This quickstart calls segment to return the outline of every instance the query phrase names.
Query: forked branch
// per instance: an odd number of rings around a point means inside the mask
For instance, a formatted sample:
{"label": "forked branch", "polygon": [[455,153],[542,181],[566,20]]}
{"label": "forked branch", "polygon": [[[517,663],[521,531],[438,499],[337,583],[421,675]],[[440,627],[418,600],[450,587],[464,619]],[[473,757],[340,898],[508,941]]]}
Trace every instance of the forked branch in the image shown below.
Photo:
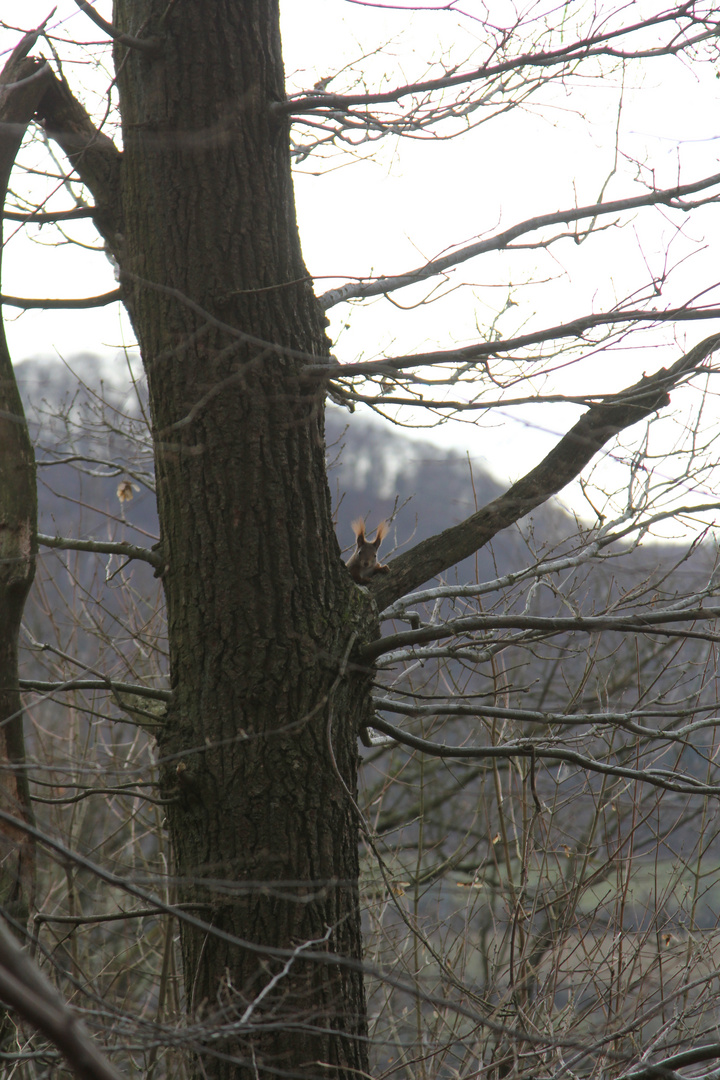
{"label": "forked branch", "polygon": [[74,0],[78,7],[101,29],[116,42],[151,56],[159,55],[161,47],[161,40],[155,37],[145,38],[139,38],[126,34],[104,19],[100,15],[87,0]]}
{"label": "forked branch", "polygon": [[53,74],[47,89],[38,106],[37,115],[48,135],[60,146],[80,179],[92,193],[95,204],[93,219],[97,228],[113,252],[117,249],[118,237],[123,232],[121,206],[120,182],[121,154],[111,139],[96,127],[86,110],[74,96],[66,82]]}
{"label": "forked branch", "polygon": [[420,543],[390,563],[392,573],[370,583],[369,587],[381,609],[411,590],[471,555],[488,543],[497,533],[519,520],[575,479],[596,453],[616,434],[669,404],[669,391],[702,367],[707,359],[720,345],[720,335],[716,334],[703,340],[669,368],[662,368],[653,375],[641,378],[637,383],[589,408],[542,461],[503,494],[463,522]]}

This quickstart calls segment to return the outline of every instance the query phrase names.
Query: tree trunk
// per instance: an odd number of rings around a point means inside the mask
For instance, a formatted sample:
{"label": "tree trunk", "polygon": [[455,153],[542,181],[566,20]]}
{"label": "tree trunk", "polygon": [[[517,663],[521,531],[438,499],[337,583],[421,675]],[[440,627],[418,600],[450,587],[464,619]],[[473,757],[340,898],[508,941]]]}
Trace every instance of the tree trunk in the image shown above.
{"label": "tree trunk", "polygon": [[[188,1012],[195,1019],[223,1017],[228,1037],[210,1042],[202,1057],[206,1076],[238,1078],[268,1068],[297,1075],[355,1076],[367,1069],[358,895],[358,824],[355,807],[358,723],[369,700],[369,674],[346,675],[343,665],[355,640],[375,632],[369,602],[343,569],[331,517],[324,456],[322,386],[301,379],[302,354],[327,355],[324,323],[303,264],[295,221],[287,127],[270,119],[269,103],[285,96],[278,9],[274,0],[180,4],[160,23],[168,0],[116,0],[114,21],[129,34],[143,27],[163,40],[159,60],[116,46],[124,145],[122,182],[125,229],[116,249],[148,377],[155,446],[173,697],[160,747],[168,794],[176,796],[167,813],[183,899],[208,905],[201,914],[221,931],[248,942],[246,949],[183,926],[182,943]],[[301,950],[250,1014],[246,1009],[289,962],[285,951]],[[325,962],[302,955],[308,941]]]}
{"label": "tree trunk", "polygon": [[[0,810],[32,826],[34,821],[25,768],[23,710],[18,681],[18,639],[25,603],[34,577],[37,548],[37,503],[35,458],[2,323],[0,321]],[[26,34],[9,58],[0,75],[0,205],[4,207],[11,170],[23,136],[49,81],[50,71],[45,64],[25,57],[37,39],[37,34]],[[26,921],[33,901],[35,885],[35,840],[22,829],[5,822],[0,823],[0,909],[22,927]],[[5,1024],[0,1025],[0,1042],[5,1037]]]}
{"label": "tree trunk", "polygon": [[[4,333],[0,328],[0,764],[0,809],[32,826],[34,822],[24,762],[23,710],[18,681],[18,638],[25,603],[34,577],[36,551],[36,522],[37,508],[34,455],[8,352]],[[3,821],[0,825],[0,909],[22,926],[29,916],[35,885],[35,841],[27,833]]]}

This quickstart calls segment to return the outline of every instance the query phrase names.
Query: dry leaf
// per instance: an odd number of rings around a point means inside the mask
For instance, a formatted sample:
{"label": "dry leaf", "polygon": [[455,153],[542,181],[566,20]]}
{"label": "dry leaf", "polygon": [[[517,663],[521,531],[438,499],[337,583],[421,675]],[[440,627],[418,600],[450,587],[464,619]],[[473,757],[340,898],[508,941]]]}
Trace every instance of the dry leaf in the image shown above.
{"label": "dry leaf", "polygon": [[134,493],[140,490],[138,486],[126,480],[119,482],[116,493],[118,498],[121,503],[127,502],[133,499]]}

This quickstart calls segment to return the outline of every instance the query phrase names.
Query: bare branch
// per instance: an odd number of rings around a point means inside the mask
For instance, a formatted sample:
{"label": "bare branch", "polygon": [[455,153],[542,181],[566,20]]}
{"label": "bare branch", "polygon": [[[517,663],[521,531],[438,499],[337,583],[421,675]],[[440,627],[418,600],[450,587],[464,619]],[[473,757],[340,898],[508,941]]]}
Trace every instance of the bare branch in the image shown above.
{"label": "bare branch", "polygon": [[538,465],[502,495],[465,521],[421,543],[391,562],[391,572],[368,586],[381,608],[480,549],[500,531],[521,518],[561,489],[578,475],[595,454],[611,437],[668,404],[670,390],[700,368],[720,344],[720,335],[714,335],[703,340],[668,369],[662,368],[649,377],[591,407]]}
{"label": "bare branch", "polygon": [[[405,595],[380,613],[381,620],[420,618],[410,608],[430,601],[474,597],[496,592],[529,579],[539,580],[569,569],[575,569],[595,559],[616,559],[622,557],[622,552],[603,552],[604,548],[634,533],[671,518],[680,518],[684,516],[695,516],[720,509],[720,503],[714,501],[692,505],[674,506],[669,510],[660,512],[625,526],[606,524],[593,540],[585,543],[578,553],[542,561],[494,579],[466,585],[445,584]],[[710,595],[706,592],[695,597]]]}
{"label": "bare branch", "polygon": [[[676,611],[648,611],[639,616],[545,617],[518,615],[474,615],[387,636],[359,649],[359,656],[366,662],[399,648],[466,634],[471,632],[503,629],[536,630],[544,636],[567,632],[593,633],[604,630],[625,633],[670,633],[669,629],[657,630],[678,623],[720,619],[720,606]],[[720,640],[719,634],[691,634],[707,640]],[[683,635],[682,631],[673,629],[673,636]]]}
{"label": "bare branch", "polygon": [[28,1022],[42,1032],[63,1054],[76,1076],[83,1080],[123,1080],[122,1076],[101,1052],[76,1014],[71,1010],[39,969],[14,941],[5,926],[0,923],[0,998]]}
{"label": "bare branch", "polygon": [[52,693],[76,690],[107,690],[119,694],[126,694],[165,702],[170,701],[172,696],[171,691],[146,687],[134,684],[119,682],[108,679],[89,679],[75,678],[60,682],[52,682],[34,679],[20,679],[20,688],[24,690],[38,691],[44,693]]}
{"label": "bare branch", "polygon": [[[530,218],[485,240],[475,242],[449,254],[430,261],[423,266],[401,274],[367,281],[356,281],[329,291],[319,297],[319,302],[326,310],[341,302],[356,298],[366,298],[394,291],[438,275],[481,254],[508,248],[515,239],[528,233],[556,224],[566,224],[586,218],[594,218],[654,205],[665,205],[682,210],[686,209],[680,201],[686,195],[711,188],[720,184],[720,172],[692,183],[649,192],[643,195],[559,211]],[[717,199],[716,193],[709,202]]]}
{"label": "bare branch", "polygon": [[543,52],[524,53],[514,58],[461,73],[451,73],[437,78],[411,83],[381,93],[349,95],[342,95],[324,92],[292,97],[286,101],[274,103],[271,108],[274,113],[298,116],[307,112],[324,114],[349,110],[354,107],[396,102],[411,95],[425,95],[433,91],[490,79],[506,73],[530,67],[545,68],[570,65],[591,57],[608,56],[618,59],[640,59],[654,56],[673,55],[686,50],[699,43],[717,36],[718,31],[714,22],[689,19],[691,24],[704,27],[695,37],[682,37],[665,45],[637,50],[626,50],[609,47],[609,42],[620,37],[626,37],[648,28],[678,22],[678,15],[688,13],[688,7],[680,10],[674,9],[663,15],[646,19],[626,27],[587,37],[556,49]]}
{"label": "bare branch", "polygon": [[60,299],[52,298],[26,298],[4,295],[0,295],[0,303],[25,309],[88,309],[106,306],[112,303],[122,301],[123,297],[122,289],[117,289],[110,292],[93,297]]}
{"label": "bare branch", "polygon": [[110,554],[125,558],[129,560],[138,560],[146,562],[155,567],[162,567],[163,559],[161,554],[150,549],[122,542],[109,542],[58,537],[53,537],[48,535],[38,534],[37,540],[42,546],[66,550],[72,550]]}
{"label": "bare branch", "polygon": [[[712,1061],[720,1059],[720,1043],[713,1043],[688,1050],[672,1056],[654,1064],[644,1066],[622,1076],[618,1080],[667,1080],[673,1076],[675,1070],[707,1061]],[[715,1070],[709,1076],[717,1077],[717,1071]]]}
{"label": "bare branch", "polygon": [[[103,924],[111,922],[157,917],[157,910],[151,907],[127,911],[89,916],[85,915],[50,915],[38,912],[33,919],[35,925],[48,924],[71,925],[84,925]],[[209,904],[191,903],[176,903],[177,908],[183,910],[207,910]]]}
{"label": "bare branch", "polygon": [[[318,363],[306,366],[307,375],[333,375],[333,381],[347,376],[381,374],[392,375],[402,370],[448,363],[466,363],[569,337],[581,337],[587,330],[604,325],[626,325],[643,322],[655,323],[711,320],[720,318],[720,308],[712,307],[698,309],[687,306],[663,310],[622,309],[605,313],[591,314],[551,327],[510,338],[477,343],[465,347],[394,357],[387,357],[380,360],[338,365],[332,370]],[[585,403],[595,398],[599,400],[602,395],[589,393],[584,399],[557,396],[533,399],[544,401],[561,400]],[[480,403],[472,403],[472,407],[487,407],[484,401]],[[516,399],[515,404],[529,403],[524,399]],[[510,403],[505,399],[499,403],[505,407]],[[422,405],[421,401],[412,400],[413,405]],[[343,393],[355,394],[343,387]]]}
{"label": "bare branch", "polygon": [[85,219],[95,216],[95,207],[78,207],[70,210],[51,212],[37,212],[26,214],[12,211],[4,210],[2,215],[5,219],[25,223],[37,223],[42,224],[65,220]]}
{"label": "bare branch", "polygon": [[690,794],[720,795],[720,785],[705,784],[690,775],[673,774],[667,771],[648,768],[634,769],[598,760],[561,746],[552,746],[528,739],[480,747],[452,747],[415,736],[400,729],[375,715],[371,723],[371,727],[410,749],[418,750],[431,756],[448,759],[470,760],[528,758],[553,762],[564,762],[575,765],[584,770],[604,775],[621,777],[658,788]]}
{"label": "bare branch", "polygon": [[123,232],[120,166],[122,155],[110,138],[96,127],[86,110],[74,96],[66,82],[54,76],[38,107],[37,114],[49,137],[57,142],[82,181],[92,193],[95,204],[93,219],[111,251],[117,251],[119,239]]}
{"label": "bare branch", "polygon": [[74,0],[78,7],[101,29],[114,40],[121,44],[144,53],[149,56],[158,56],[161,50],[161,39],[156,37],[140,39],[124,33],[101,17],[87,0]]}
{"label": "bare branch", "polygon": [[[391,712],[414,719],[425,717],[434,719],[458,716],[512,720],[533,725],[574,727],[587,726],[597,730],[607,726],[616,726],[637,735],[657,741],[686,743],[691,736],[710,727],[720,727],[720,717],[714,715],[708,719],[695,720],[681,727],[666,727],[660,729],[643,725],[638,721],[645,719],[677,721],[678,714],[677,705],[654,709],[637,708],[619,712],[567,713],[515,708],[505,708],[495,705],[484,705],[476,701],[469,703],[443,699],[426,704],[416,701],[407,702],[385,697],[376,697],[373,703],[376,710]],[[693,709],[683,706],[683,715],[716,711],[706,704]]]}

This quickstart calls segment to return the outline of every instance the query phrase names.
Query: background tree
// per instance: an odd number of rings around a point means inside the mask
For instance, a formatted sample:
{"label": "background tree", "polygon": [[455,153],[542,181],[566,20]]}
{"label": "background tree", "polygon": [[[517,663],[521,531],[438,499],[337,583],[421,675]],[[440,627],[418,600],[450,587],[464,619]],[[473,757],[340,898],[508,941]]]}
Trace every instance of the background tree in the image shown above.
{"label": "background tree", "polygon": [[[355,280],[316,296],[297,241],[290,158],[387,135],[458,134],[484,109],[503,111],[608,59],[619,66],[666,56],[711,57],[716,33],[713,11],[687,5],[630,22],[624,13],[571,24],[563,18],[482,26],[489,38],[471,64],[447,65],[391,90],[333,93],[329,76],[306,93],[286,95],[277,4],[182,4],[117,0],[110,22],[79,0],[78,6],[112,39],[115,71],[107,112],[91,117],[36,31],[23,38],[5,67],[3,113],[11,161],[19,133],[32,121],[65,156],[64,191],[80,182],[95,227],[118,269],[119,294],[130,315],[143,359],[154,453],[160,540],[156,547],[41,536],[48,548],[94,550],[154,567],[167,601],[167,687],[162,659],[122,680],[106,673],[102,660],[121,653],[111,628],[94,627],[107,652],[81,662],[85,679],[28,680],[38,690],[109,691],[116,706],[156,739],[159,781],[173,861],[169,875],[145,809],[122,819],[122,845],[134,845],[131,874],[116,874],[32,826],[16,784],[3,811],[8,826],[42,842],[67,869],[68,918],[77,925],[77,873],[92,874],[166,920],[160,990],[148,992],[163,1011],[169,983],[171,916],[180,928],[186,1025],[122,1050],[154,1072],[159,1045],[183,1050],[163,1066],[202,1076],[356,1074],[368,1072],[368,1031],[363,982],[358,843],[361,828],[380,870],[372,889],[398,901],[407,887],[392,871],[357,800],[358,734],[372,728],[422,757],[417,788],[425,800],[424,756],[481,762],[471,781],[488,805],[472,844],[441,826],[428,849],[424,815],[372,791],[382,833],[412,819],[398,845],[415,851],[414,910],[393,903],[413,955],[402,977],[383,972],[371,994],[412,995],[415,1023],[412,1039],[393,996],[387,1035],[408,1071],[417,1055],[466,1076],[492,1062],[499,1075],[624,1070],[653,1046],[645,1000],[623,1028],[630,995],[663,968],[658,951],[640,972],[644,949],[635,950],[631,973],[607,944],[626,929],[623,851],[642,837],[661,791],[686,799],[703,822],[716,791],[711,744],[701,751],[708,774],[698,779],[683,752],[714,720],[714,681],[710,674],[678,693],[672,666],[687,641],[714,646],[711,568],[677,598],[656,574],[642,577],[621,597],[609,586],[600,611],[587,610],[578,571],[677,511],[676,492],[706,477],[712,450],[694,421],[670,460],[689,454],[675,474],[646,482],[655,449],[645,439],[631,458],[627,504],[613,514],[610,500],[589,533],[486,583],[419,588],[476,552],[580,474],[610,439],[669,405],[669,392],[692,380],[702,389],[718,338],[711,336],[623,386],[559,395],[585,409],[543,461],[487,505],[393,559],[391,572],[359,590],[343,566],[334,529],[325,455],[323,397],[376,407],[425,406],[436,415],[542,398],[533,387],[566,364],[609,354],[631,327],[709,318],[719,313],[697,302],[656,309],[665,282],[654,276],[620,301],[557,325],[534,325],[503,338],[491,327],[467,345],[342,364],[330,355],[324,310],[432,281],[472,258],[511,248],[585,240],[636,211],[660,206],[681,215],[715,201],[720,175],[680,178],[670,188],[639,182],[630,194],[532,217],[395,276]],[[442,870],[462,871],[471,891],[482,877],[500,900],[484,914],[484,975],[456,963],[423,928],[422,891]],[[570,642],[605,635],[674,636],[676,654],[652,650],[613,670],[611,647],[589,656]],[[609,871],[616,875],[614,917],[578,938],[583,897]],[[570,989],[579,940],[597,990],[577,1013]],[[468,716],[457,746],[438,745],[424,721]],[[681,975],[677,993],[702,1028],[708,1004]],[[539,696],[521,657],[550,658],[559,653]],[[26,522],[31,520],[31,465],[25,444],[17,444]],[[78,986],[95,981],[71,946],[65,975]],[[640,794],[611,826],[608,815],[630,782]],[[559,855],[580,804],[582,835],[564,861]],[[125,614],[136,643],[155,604]],[[534,612],[534,595],[549,585],[561,610]],[[18,399],[10,388],[4,427],[22,432]],[[82,848],[107,845],[103,827],[88,819]],[[168,892],[164,899],[139,881],[138,859]],[[377,611],[405,625],[380,638]],[[7,530],[17,524],[17,497],[2,509]],[[23,775],[21,752],[7,747],[8,768]],[[12,690],[13,648],[7,647],[3,680]],[[693,517],[716,508],[710,500],[682,510]],[[494,593],[503,613],[483,611],[485,593]],[[145,738],[134,747],[137,769],[150,751]],[[659,1028],[684,1048],[685,1028]],[[519,376],[535,379],[526,393],[512,397]],[[411,675],[419,663],[431,665],[418,688]],[[14,698],[3,713],[18,735]],[[152,810],[135,780],[130,796]],[[389,688],[375,673],[394,664]],[[657,944],[663,921],[650,920]]]}

